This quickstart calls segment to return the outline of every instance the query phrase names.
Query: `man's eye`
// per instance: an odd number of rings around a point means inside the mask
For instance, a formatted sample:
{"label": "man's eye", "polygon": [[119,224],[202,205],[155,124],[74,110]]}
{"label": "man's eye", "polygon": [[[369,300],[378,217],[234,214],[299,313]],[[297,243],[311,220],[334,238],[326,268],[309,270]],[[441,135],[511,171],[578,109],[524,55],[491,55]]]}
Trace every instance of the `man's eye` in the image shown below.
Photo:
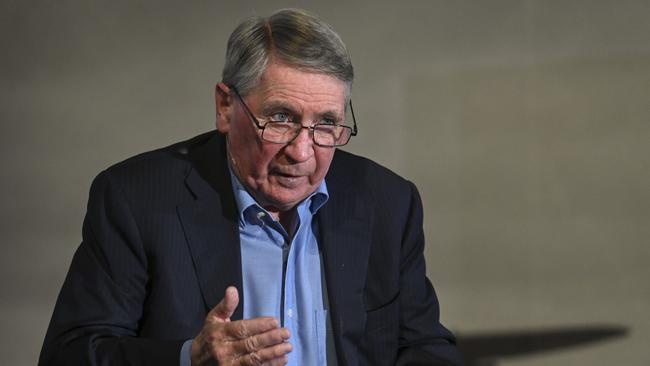
{"label": "man's eye", "polygon": [[338,124],[338,121],[334,119],[330,118],[322,118],[319,124],[331,125],[335,125]]}
{"label": "man's eye", "polygon": [[282,112],[276,112],[278,113],[274,113],[269,116],[269,120],[275,122],[290,122],[291,120],[290,114]]}

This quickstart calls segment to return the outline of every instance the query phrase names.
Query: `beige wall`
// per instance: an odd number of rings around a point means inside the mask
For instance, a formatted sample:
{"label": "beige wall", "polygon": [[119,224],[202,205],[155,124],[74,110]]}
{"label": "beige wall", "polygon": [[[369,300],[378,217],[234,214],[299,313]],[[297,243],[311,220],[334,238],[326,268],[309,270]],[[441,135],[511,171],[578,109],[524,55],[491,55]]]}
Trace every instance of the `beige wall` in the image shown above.
{"label": "beige wall", "polygon": [[334,25],[350,47],[357,73],[353,96],[361,133],[347,149],[371,157],[417,183],[425,204],[429,273],[440,295],[444,322],[462,336],[602,325],[628,327],[628,335],[581,347],[500,360],[499,365],[649,365],[650,309],[650,120],[650,2],[646,1],[331,1],[242,1],[223,6],[216,1],[75,1],[3,1],[0,6],[1,78],[0,189],[0,280],[3,295],[0,304],[0,348],[4,365],[34,365],[50,315],[72,254],[80,240],[80,228],[90,181],[103,167],[137,153],[213,128],[212,89],[219,76],[227,36],[239,19],[249,14],[266,14],[279,7],[296,6],[315,11]]}

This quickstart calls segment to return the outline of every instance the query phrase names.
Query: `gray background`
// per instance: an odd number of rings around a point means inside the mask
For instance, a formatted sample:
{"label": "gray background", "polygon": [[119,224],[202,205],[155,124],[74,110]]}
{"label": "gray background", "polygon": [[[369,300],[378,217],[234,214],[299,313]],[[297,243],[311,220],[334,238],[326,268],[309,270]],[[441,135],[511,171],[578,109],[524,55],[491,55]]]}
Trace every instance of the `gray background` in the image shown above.
{"label": "gray background", "polygon": [[55,300],[79,238],[90,180],[103,168],[136,153],[162,146],[213,128],[213,86],[219,79],[227,36],[241,18],[289,6],[302,7],[318,13],[338,30],[351,50],[357,75],[353,95],[361,132],[346,149],[371,157],[417,183],[425,204],[428,270],[441,298],[443,321],[461,336],[601,325],[628,327],[628,335],[575,348],[503,359],[499,365],[649,365],[650,328],[650,267],[650,182],[648,113],[650,109],[650,1],[339,1],[295,2],[65,1],[3,1],[0,10],[1,73],[0,204],[0,351],[5,365],[34,365]]}

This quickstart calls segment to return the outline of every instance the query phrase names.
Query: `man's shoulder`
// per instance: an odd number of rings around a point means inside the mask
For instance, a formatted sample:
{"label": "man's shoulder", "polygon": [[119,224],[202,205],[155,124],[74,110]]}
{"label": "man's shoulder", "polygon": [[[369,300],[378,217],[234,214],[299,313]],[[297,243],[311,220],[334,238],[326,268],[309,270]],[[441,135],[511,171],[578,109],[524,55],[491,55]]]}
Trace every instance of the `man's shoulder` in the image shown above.
{"label": "man's shoulder", "polygon": [[194,153],[215,137],[216,133],[211,131],[193,137],[170,145],[153,150],[141,153],[109,166],[106,170],[112,176],[124,178],[136,176],[141,177],[149,176],[154,179],[159,175],[166,175],[168,178],[170,173],[177,172],[181,173],[185,172],[189,169]]}
{"label": "man's shoulder", "polygon": [[368,158],[338,149],[336,153],[328,174],[328,179],[337,180],[343,180],[352,185],[366,185],[394,187],[402,187],[409,184],[407,180],[388,168]]}
{"label": "man's shoulder", "polygon": [[130,197],[139,197],[151,195],[162,198],[167,197],[171,199],[175,196],[183,196],[186,190],[185,183],[188,174],[200,159],[219,159],[218,154],[213,151],[218,150],[223,143],[216,132],[212,131],[157,149],[139,154],[112,165],[104,170],[96,177],[93,185],[113,184],[120,188],[123,193]]}
{"label": "man's shoulder", "polygon": [[390,209],[396,212],[406,212],[411,203],[413,195],[417,195],[415,185],[391,170],[367,158],[343,151],[338,149],[326,178],[328,190],[332,193],[348,192],[347,197],[353,197],[370,207],[375,207],[380,210]]}

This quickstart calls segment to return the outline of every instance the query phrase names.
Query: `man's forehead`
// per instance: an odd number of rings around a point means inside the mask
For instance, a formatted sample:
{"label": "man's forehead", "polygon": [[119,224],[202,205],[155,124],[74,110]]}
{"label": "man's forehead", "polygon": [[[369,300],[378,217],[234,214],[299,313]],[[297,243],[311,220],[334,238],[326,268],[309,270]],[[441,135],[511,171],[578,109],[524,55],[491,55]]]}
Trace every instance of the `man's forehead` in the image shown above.
{"label": "man's forehead", "polygon": [[345,107],[345,99],[343,94],[334,98],[322,97],[312,94],[284,93],[280,90],[276,90],[272,93],[262,95],[258,98],[259,106],[265,108],[282,107],[298,109],[308,108],[321,110],[322,109],[343,110]]}
{"label": "man's forehead", "polygon": [[272,62],[266,69],[262,75],[259,84],[250,92],[263,95],[265,99],[278,99],[293,98],[306,101],[324,102],[341,101],[345,102],[348,90],[348,85],[343,81],[331,75]]}
{"label": "man's forehead", "polygon": [[312,93],[307,91],[278,88],[272,88],[256,89],[250,94],[252,105],[261,112],[274,112],[278,110],[287,110],[294,113],[302,113],[307,112],[319,114],[328,114],[341,115],[345,113],[346,106],[345,99],[345,92],[331,93]]}
{"label": "man's forehead", "polygon": [[296,115],[300,115],[307,112],[321,116],[327,116],[335,118],[343,118],[345,113],[345,104],[341,103],[322,104],[305,106],[305,105],[282,99],[267,99],[269,100],[262,101],[259,107],[261,115],[269,115],[280,111],[287,112]]}

